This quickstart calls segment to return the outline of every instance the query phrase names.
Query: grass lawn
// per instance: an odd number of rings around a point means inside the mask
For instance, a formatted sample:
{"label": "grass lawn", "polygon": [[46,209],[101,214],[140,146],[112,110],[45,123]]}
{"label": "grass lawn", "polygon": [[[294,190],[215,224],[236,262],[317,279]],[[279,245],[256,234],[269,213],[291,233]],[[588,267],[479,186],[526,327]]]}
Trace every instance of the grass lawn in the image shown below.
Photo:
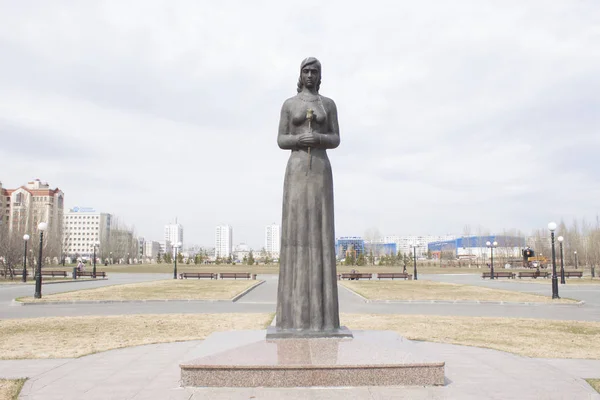
{"label": "grass lawn", "polygon": [[112,349],[147,344],[203,339],[214,331],[265,329],[273,319],[273,314],[232,313],[230,314],[177,314],[155,315],[101,316],[67,317],[58,317],[0,320],[0,359],[61,358],[76,357]]}
{"label": "grass lawn", "polygon": [[0,400],[17,400],[20,392],[25,381],[25,379],[0,379]]}
{"label": "grass lawn", "polygon": [[600,322],[566,321],[514,318],[462,317],[364,314],[341,314],[341,322],[350,329],[371,330],[392,330],[409,339],[489,348],[531,357],[600,359]]}
{"label": "grass lawn", "polygon": [[80,301],[101,300],[228,300],[261,281],[253,280],[201,280],[197,279],[179,280],[170,279],[158,281],[130,284],[117,285],[45,295],[40,300],[32,297],[25,297],[18,299],[19,301],[30,302]]}
{"label": "grass lawn", "polygon": [[594,389],[600,393],[600,379],[586,379],[586,380]]}
{"label": "grass lawn", "polygon": [[552,300],[551,296],[546,296],[467,285],[420,280],[416,281],[381,280],[373,281],[339,281],[342,285],[371,300],[464,300],[520,302],[563,303],[575,303],[575,300],[567,299]]}

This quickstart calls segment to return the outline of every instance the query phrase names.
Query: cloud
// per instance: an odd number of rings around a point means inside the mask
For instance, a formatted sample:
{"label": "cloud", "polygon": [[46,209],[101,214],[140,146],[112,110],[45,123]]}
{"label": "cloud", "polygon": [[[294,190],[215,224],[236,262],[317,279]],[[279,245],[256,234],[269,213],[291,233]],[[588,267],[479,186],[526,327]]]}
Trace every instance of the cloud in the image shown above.
{"label": "cloud", "polygon": [[281,218],[281,194],[287,153],[278,148],[275,141],[281,103],[294,94],[300,61],[307,56],[317,56],[323,64],[322,93],[338,103],[342,144],[329,154],[334,168],[337,234],[359,235],[372,226],[385,234],[416,234],[461,232],[463,225],[484,226],[494,232],[515,227],[527,231],[555,219],[596,215],[599,169],[593,161],[599,148],[598,98],[600,57],[600,8],[592,1],[460,2],[306,2],[299,6],[264,0],[251,3],[236,1],[221,3],[176,2],[78,3],[64,1],[28,3],[1,2],[0,47],[0,131],[2,135],[0,178],[5,186],[18,186],[38,176],[65,191],[67,206],[82,205],[117,214],[146,238],[160,240],[164,224],[179,217],[190,243],[212,245],[215,224],[228,223],[234,226],[234,241],[262,247],[264,226]]}

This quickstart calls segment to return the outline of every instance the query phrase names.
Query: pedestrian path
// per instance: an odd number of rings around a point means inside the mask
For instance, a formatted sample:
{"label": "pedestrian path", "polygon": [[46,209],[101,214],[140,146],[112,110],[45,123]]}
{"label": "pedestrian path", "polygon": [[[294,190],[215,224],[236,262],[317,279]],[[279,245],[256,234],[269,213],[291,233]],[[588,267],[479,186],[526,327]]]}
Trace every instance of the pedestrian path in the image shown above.
{"label": "pedestrian path", "polygon": [[446,361],[446,384],[441,387],[274,388],[181,388],[179,382],[180,376],[179,363],[197,358],[200,341],[184,342],[141,346],[109,351],[75,359],[51,360],[20,360],[0,362],[0,377],[29,377],[22,390],[20,400],[89,399],[129,399],[133,400],[194,399],[380,399],[386,398],[403,399],[549,399],[600,399],[599,395],[582,378],[600,378],[600,360],[576,360],[534,359],[488,349],[424,342],[414,342],[422,352]]}

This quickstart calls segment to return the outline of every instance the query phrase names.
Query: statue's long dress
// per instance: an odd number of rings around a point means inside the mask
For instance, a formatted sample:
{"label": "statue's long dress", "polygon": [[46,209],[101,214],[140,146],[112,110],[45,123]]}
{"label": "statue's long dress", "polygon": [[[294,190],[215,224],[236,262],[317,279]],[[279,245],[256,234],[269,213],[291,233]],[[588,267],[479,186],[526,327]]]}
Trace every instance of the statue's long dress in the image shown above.
{"label": "statue's long dress", "polygon": [[[279,280],[276,324],[277,329],[289,331],[332,331],[340,328],[339,317],[335,249],[333,187],[332,169],[325,148],[312,148],[310,164],[308,150],[294,147],[295,139],[293,134],[280,135],[279,142],[281,147],[292,149],[285,173],[284,186]],[[336,147],[339,142],[339,135],[325,134],[323,138],[323,147]]]}

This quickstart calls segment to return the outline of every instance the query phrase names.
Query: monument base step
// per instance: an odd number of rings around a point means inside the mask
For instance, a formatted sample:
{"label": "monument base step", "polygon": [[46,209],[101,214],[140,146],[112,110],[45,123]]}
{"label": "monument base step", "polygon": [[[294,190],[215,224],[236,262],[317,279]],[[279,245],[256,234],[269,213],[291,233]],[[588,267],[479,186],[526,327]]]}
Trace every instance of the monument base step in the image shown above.
{"label": "monument base step", "polygon": [[266,339],[266,331],[234,331],[213,333],[201,344],[199,350],[200,358],[180,364],[182,386],[217,387],[301,387],[320,386],[324,387],[349,386],[444,385],[444,363],[419,354],[419,349],[410,341],[391,331],[353,331],[354,338],[318,338]]}
{"label": "monument base step", "polygon": [[266,340],[277,339],[289,339],[312,338],[352,338],[353,336],[351,331],[346,327],[340,327],[339,329],[328,331],[316,331],[304,330],[300,331],[294,330],[281,330],[274,326],[268,326],[266,334]]}

